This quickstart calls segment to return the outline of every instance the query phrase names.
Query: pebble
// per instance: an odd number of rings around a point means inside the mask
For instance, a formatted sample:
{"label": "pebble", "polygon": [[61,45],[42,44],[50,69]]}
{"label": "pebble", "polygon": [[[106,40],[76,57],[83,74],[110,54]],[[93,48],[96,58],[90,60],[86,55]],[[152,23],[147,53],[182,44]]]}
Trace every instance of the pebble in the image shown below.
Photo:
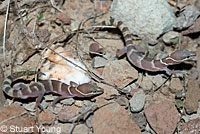
{"label": "pebble", "polygon": [[187,35],[196,33],[200,32],[200,26],[199,28],[200,22],[200,18],[198,18],[192,26],[191,26],[186,30],[182,32],[183,35]]}
{"label": "pebble", "polygon": [[188,87],[187,90],[186,94],[185,98],[186,97],[184,106],[186,110],[186,112],[190,114],[196,112],[197,112],[199,106],[198,102],[200,99],[200,92],[199,87],[200,85],[198,81],[194,80],[189,80],[187,86]]}
{"label": "pebble", "polygon": [[162,38],[162,39],[164,42],[165,43],[169,45],[177,44],[179,41],[179,33],[174,31],[170,31],[166,33],[165,33]]}
{"label": "pebble", "polygon": [[176,20],[176,24],[175,24],[174,28],[178,30],[183,30],[189,27],[193,24],[194,24],[195,20],[197,19],[200,14],[200,10],[199,12],[195,7],[191,6],[187,6],[183,8],[182,8],[179,15],[178,16]]}
{"label": "pebble", "polygon": [[114,84],[119,87],[124,87],[130,83],[131,82],[137,79],[138,77],[138,71],[131,66],[129,62],[123,59],[122,60],[118,60],[110,62],[107,64],[106,65],[103,71],[103,77],[105,80],[106,81],[112,84]]}
{"label": "pebble", "polygon": [[[148,77],[152,82],[155,88],[157,88],[164,84],[164,83],[166,84],[168,84],[164,82],[166,81],[166,79],[161,76],[163,75],[148,75]],[[150,85],[151,85],[151,84],[150,83]]]}
{"label": "pebble", "polygon": [[66,24],[71,24],[71,18],[66,14],[62,12],[58,12],[56,15],[56,19],[60,20],[62,23],[68,25]]}
{"label": "pebble", "polygon": [[[55,133],[56,134],[70,134],[73,124],[65,123],[60,123],[56,124],[52,127],[57,128],[54,133]],[[72,132],[72,134],[89,134],[89,130],[85,124],[78,124],[78,126],[77,124]],[[49,134],[53,134],[53,133],[49,133]]]}
{"label": "pebble", "polygon": [[70,120],[77,115],[76,114],[76,113],[78,109],[75,107],[74,106],[70,107],[68,106],[66,106],[62,108],[58,113],[58,120],[62,122],[69,122],[69,120]]}
{"label": "pebble", "polygon": [[176,126],[179,120],[179,114],[176,108],[172,102],[170,101],[163,101],[157,104],[155,103],[152,103],[145,108],[144,110],[147,120],[149,124],[153,129],[156,133],[161,134],[173,134],[176,128]]}
{"label": "pebble", "polygon": [[54,122],[55,118],[55,116],[50,110],[46,110],[42,112],[38,115],[38,118],[39,122],[43,124],[44,125],[50,125]]}
{"label": "pebble", "polygon": [[92,59],[92,64],[93,68],[95,68],[104,67],[108,62],[109,61],[104,58],[99,56],[97,56]]}
{"label": "pebble", "polygon": [[99,53],[103,51],[103,48],[100,48],[100,45],[97,43],[92,43],[91,45],[90,43],[89,50],[91,54],[94,53]]}
{"label": "pebble", "polygon": [[134,122],[135,120],[135,122],[139,127],[141,130],[141,131],[145,130],[147,123],[146,117],[145,116],[143,112],[139,112],[141,113],[135,113],[131,114],[131,118],[132,118]]}
{"label": "pebble", "polygon": [[150,78],[146,77],[140,77],[140,78],[137,82],[140,86],[141,88],[148,91],[153,89],[154,84],[153,83]]}
{"label": "pebble", "polygon": [[140,90],[136,92],[135,92],[131,99],[130,98],[129,104],[130,102],[131,111],[134,112],[140,112],[143,108],[145,103],[145,99],[146,97],[144,92],[142,91],[144,90]]}
{"label": "pebble", "polygon": [[33,112],[35,111],[35,106],[36,102],[30,102],[32,103],[24,104],[23,103],[24,108],[28,111]]}
{"label": "pebble", "polygon": [[60,103],[66,105],[70,105],[74,104],[75,100],[72,98],[68,98],[70,99],[65,99],[60,101]]}
{"label": "pebble", "polygon": [[195,6],[200,12],[200,1],[198,0],[196,0],[195,5]]}
{"label": "pebble", "polygon": [[181,128],[180,134],[199,134],[200,126],[200,118],[199,118],[192,120],[183,124]]}
{"label": "pebble", "polygon": [[36,33],[36,35],[41,42],[46,42],[44,43],[48,42],[51,34],[48,29],[40,29],[42,30],[38,30]]}
{"label": "pebble", "polygon": [[120,96],[116,98],[115,101],[121,106],[125,106],[126,109],[129,105],[129,101],[126,97]]}
{"label": "pebble", "polygon": [[183,86],[183,84],[182,84],[180,79],[178,78],[172,78],[172,80],[171,80],[169,88],[170,88],[172,92],[176,93],[176,92],[184,89]]}
{"label": "pebble", "polygon": [[186,76],[187,79],[197,80],[199,77],[199,72],[197,68],[193,68],[189,70],[187,75]]}

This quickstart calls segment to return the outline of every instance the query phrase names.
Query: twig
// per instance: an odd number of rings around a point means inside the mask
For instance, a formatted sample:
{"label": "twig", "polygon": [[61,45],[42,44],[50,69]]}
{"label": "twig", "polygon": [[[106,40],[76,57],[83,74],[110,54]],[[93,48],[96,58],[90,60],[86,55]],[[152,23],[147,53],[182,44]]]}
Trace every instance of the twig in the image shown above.
{"label": "twig", "polygon": [[64,12],[60,9],[54,4],[56,2],[54,0],[50,0],[51,3],[54,8],[60,12]]}
{"label": "twig", "polygon": [[170,75],[161,85],[154,90],[152,91],[155,92],[161,88],[171,77],[173,75]]}
{"label": "twig", "polygon": [[3,55],[4,65],[4,69],[6,68],[6,64],[5,66],[6,62],[6,45],[5,47],[6,43],[6,37],[7,23],[8,17],[10,4],[10,0],[8,0],[8,3],[6,13],[4,24],[4,30],[3,43]]}
{"label": "twig", "polygon": [[[23,20],[23,18],[21,14],[19,12],[18,14],[20,18],[22,29],[22,33],[24,33],[25,37],[28,41],[29,42],[32,44],[30,46],[28,42],[28,45],[33,49],[34,49],[34,45],[30,39],[29,39],[28,35],[25,31],[25,30],[29,31],[27,32],[30,33],[28,28],[26,26]],[[18,11],[19,9],[18,4],[16,0],[15,3],[15,4],[17,8]]]}
{"label": "twig", "polygon": [[14,65],[13,61],[14,62],[12,59],[13,55],[12,57],[14,49],[16,45],[17,40],[18,40],[21,33],[21,31],[20,29],[13,43],[10,56],[10,60],[11,70],[10,68],[11,72],[12,75],[13,71],[13,63]]}

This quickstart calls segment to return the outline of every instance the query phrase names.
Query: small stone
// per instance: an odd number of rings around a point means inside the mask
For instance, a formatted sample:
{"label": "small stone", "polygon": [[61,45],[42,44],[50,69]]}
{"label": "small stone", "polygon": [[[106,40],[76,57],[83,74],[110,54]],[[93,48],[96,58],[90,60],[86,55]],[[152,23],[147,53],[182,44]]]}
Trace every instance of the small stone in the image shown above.
{"label": "small stone", "polygon": [[76,105],[74,106],[81,107],[84,105],[84,102],[80,100],[76,100],[74,104]]}
{"label": "small stone", "polygon": [[175,104],[177,108],[178,109],[182,109],[184,107],[184,103],[181,99],[177,99],[175,100]]}
{"label": "small stone", "polygon": [[147,77],[142,77],[144,78],[141,77],[137,82],[143,90],[147,90],[148,91],[153,89],[153,85],[154,86],[152,81]]}
{"label": "small stone", "polygon": [[97,43],[92,43],[91,45],[90,43],[89,49],[90,53],[95,53],[93,54],[97,53],[100,53],[103,49],[99,47],[101,46]]}
{"label": "small stone", "polygon": [[193,25],[186,30],[182,32],[183,35],[194,34],[200,32],[200,26],[199,28],[200,22],[200,18],[198,18]]}
{"label": "small stone", "polygon": [[99,109],[100,110],[95,111],[94,116],[93,124],[94,132],[96,134],[134,134],[139,134],[141,133],[139,128],[135,122],[130,118],[127,111],[117,103],[113,103],[106,106]]}
{"label": "small stone", "polygon": [[39,122],[40,122],[44,125],[50,125],[54,122],[55,118],[55,116],[50,110],[47,110],[43,111],[43,112],[39,114],[38,118]]}
{"label": "small stone", "polygon": [[24,108],[29,111],[32,112],[36,111],[35,110],[35,108],[36,102],[30,102],[32,103],[24,104],[23,103]]}
{"label": "small stone", "polygon": [[77,20],[75,20],[71,22],[70,26],[72,31],[77,30],[79,28],[80,22]]}
{"label": "small stone", "polygon": [[60,101],[61,104],[67,105],[71,105],[76,101],[72,98],[68,98],[70,99],[65,99]]}
{"label": "small stone", "polygon": [[57,129],[56,133],[59,134],[71,134],[69,132],[73,124],[68,123],[64,123],[60,122],[62,123],[59,122],[55,124],[54,127],[57,128]]}
{"label": "small stone", "polygon": [[176,93],[176,92],[184,89],[182,84],[179,78],[172,78],[169,88],[171,89],[171,91]]}
{"label": "small stone", "polygon": [[101,68],[96,68],[96,70],[95,70],[97,74],[102,75],[104,67],[103,69],[103,67]]}
{"label": "small stone", "polygon": [[199,72],[197,68],[193,68],[189,70],[187,76],[186,74],[186,78],[194,80],[197,80],[199,77]]}
{"label": "small stone", "polygon": [[[140,90],[144,90],[142,88],[138,88],[138,86],[133,83],[130,88],[131,92],[130,90],[130,95],[132,96],[137,92]],[[127,88],[127,90],[128,90],[128,89]]]}
{"label": "small stone", "polygon": [[78,125],[77,125],[73,131],[74,134],[88,134],[89,128],[84,124],[80,124]]}
{"label": "small stone", "polygon": [[189,80],[188,83],[188,87],[187,89],[185,102],[184,106],[186,110],[186,112],[190,114],[196,112],[197,112],[199,104],[198,103],[200,99],[200,93],[199,86],[200,86],[198,81],[194,80]]}
{"label": "small stone", "polygon": [[197,19],[200,14],[200,10],[199,12],[194,6],[188,6],[184,7],[183,9],[181,9],[180,13],[177,18],[176,23],[174,27],[174,28],[178,30],[182,30],[187,28],[191,26],[193,23],[194,25],[195,20]]}
{"label": "small stone", "polygon": [[151,80],[153,84],[154,86],[155,84],[155,88],[159,87],[165,83],[166,79],[164,78],[160,75],[149,75],[148,78],[151,79]]}
{"label": "small stone", "polygon": [[127,98],[122,96],[120,96],[114,100],[121,106],[125,106],[125,108],[129,106],[129,102]]}
{"label": "small stone", "polygon": [[62,122],[67,122],[72,119],[72,118],[76,116],[76,111],[78,110],[74,107],[65,106],[65,108],[64,106],[60,112],[58,112],[58,120]]}
{"label": "small stone", "polygon": [[54,96],[51,94],[47,94],[49,95],[45,95],[44,98],[46,101],[52,101],[56,99],[57,97],[58,96]]}
{"label": "small stone", "polygon": [[144,92],[142,91],[144,90],[140,90],[136,92],[135,92],[133,96],[130,100],[129,103],[130,103],[131,111],[134,112],[140,112],[143,108],[145,103],[145,99],[146,97]]}
{"label": "small stone", "polygon": [[184,122],[188,122],[192,120],[196,119],[200,117],[199,114],[190,114],[192,115],[185,114],[187,115],[183,115],[182,118],[184,121]]}
{"label": "small stone", "polygon": [[176,126],[179,120],[179,114],[176,108],[172,102],[168,101],[163,101],[159,103],[158,104],[154,103],[151,104],[144,109],[145,114],[148,122],[155,132],[159,134],[173,134],[176,128]]}
{"label": "small stone", "polygon": [[163,88],[162,86],[160,90],[159,88],[161,94],[163,94],[165,96],[170,96],[170,91],[168,86],[163,86]]}
{"label": "small stone", "polygon": [[165,33],[162,38],[163,40],[166,44],[171,44],[169,45],[173,44],[171,45],[176,44],[179,42],[179,33],[174,31],[170,31],[166,33]]}
{"label": "small stone", "polygon": [[199,132],[200,128],[200,118],[199,118],[192,120],[183,124],[181,128],[180,134],[199,134],[200,130]]}
{"label": "small stone", "polygon": [[58,103],[54,106],[56,107],[54,107],[51,106],[47,108],[55,114],[59,114],[57,113],[60,112],[63,107],[60,103]]}
{"label": "small stone", "polygon": [[156,134],[156,132],[150,127],[148,123],[147,124],[145,130],[146,133],[147,131],[147,134],[150,134],[148,133],[152,134]]}
{"label": "small stone", "polygon": [[198,0],[196,0],[194,6],[195,4],[195,6],[200,12],[200,1]]}
{"label": "small stone", "polygon": [[118,60],[110,62],[106,65],[104,69],[103,74],[102,74],[104,79],[109,83],[113,84],[119,87],[124,87],[130,83],[131,82],[137,79],[138,77],[138,71],[132,67],[128,61],[121,59],[123,60]]}
{"label": "small stone", "polygon": [[49,106],[49,102],[48,104],[44,99],[41,103],[42,108],[45,109]]}
{"label": "small stone", "polygon": [[64,13],[60,12],[56,14],[56,18],[62,22],[62,23],[66,24],[70,24],[71,22],[71,18],[67,15]]}
{"label": "small stone", "polygon": [[147,121],[145,116],[143,112],[139,112],[141,113],[135,113],[131,114],[131,119],[132,117],[133,121],[135,121],[136,124],[140,127],[141,131],[145,130],[146,124],[147,126]]}
{"label": "small stone", "polygon": [[51,34],[48,30],[49,29],[43,29],[36,31],[36,35],[41,42],[46,42],[44,43],[48,42]]}
{"label": "small stone", "polygon": [[97,56],[93,58],[92,61],[92,66],[95,68],[103,67],[108,63],[108,59],[107,61],[106,59],[102,57]]}

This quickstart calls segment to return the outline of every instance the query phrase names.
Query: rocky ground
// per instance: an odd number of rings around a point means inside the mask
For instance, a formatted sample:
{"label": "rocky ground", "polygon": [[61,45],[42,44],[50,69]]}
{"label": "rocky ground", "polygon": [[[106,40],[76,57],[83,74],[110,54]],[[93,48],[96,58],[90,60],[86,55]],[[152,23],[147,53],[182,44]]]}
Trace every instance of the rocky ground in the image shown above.
{"label": "rocky ground", "polygon": [[[0,92],[0,129],[1,133],[5,132],[26,133],[70,133],[77,134],[81,133],[108,134],[175,134],[200,134],[200,80],[199,76],[200,72],[200,1],[196,0],[185,0],[178,2],[171,0],[159,0],[155,1],[145,0],[53,0],[29,0],[13,1],[5,0],[0,2],[0,59],[1,63],[0,76],[0,83],[7,76],[14,72],[32,70],[38,70],[42,71],[45,65],[49,64],[49,71],[57,67],[57,71],[51,74],[61,80],[60,75],[67,75],[71,67],[67,67],[66,60],[53,53],[46,55],[50,48],[54,49],[59,48],[57,52],[66,57],[73,58],[82,63],[75,63],[85,65],[86,71],[81,70],[84,76],[83,79],[89,79],[93,83],[104,89],[104,93],[90,100],[85,100],[69,99],[63,100],[56,104],[56,108],[52,109],[50,105],[55,96],[49,95],[45,95],[41,104],[46,110],[35,109],[35,100],[17,100],[4,95],[3,91]],[[177,49],[188,49],[197,55],[192,61],[176,66],[184,68],[185,74],[174,74],[169,76],[162,72],[154,73],[146,72],[131,65],[126,56],[113,59],[117,51],[124,47],[124,41],[121,32],[117,29],[111,26],[97,28],[93,26],[107,19],[111,16],[121,21],[130,29],[133,36],[133,42],[145,49],[147,57],[151,59],[158,59],[164,57]],[[23,77],[24,80],[34,81],[33,77]],[[77,73],[72,73],[72,75],[76,74],[75,80],[79,79]],[[52,60],[51,55],[57,56]],[[7,13],[8,4],[9,8]]]}

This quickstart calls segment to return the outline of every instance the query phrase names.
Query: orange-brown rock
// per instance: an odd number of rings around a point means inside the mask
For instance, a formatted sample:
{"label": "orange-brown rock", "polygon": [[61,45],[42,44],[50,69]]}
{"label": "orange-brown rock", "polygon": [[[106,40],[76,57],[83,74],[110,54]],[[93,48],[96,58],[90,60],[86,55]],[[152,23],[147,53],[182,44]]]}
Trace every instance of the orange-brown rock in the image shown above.
{"label": "orange-brown rock", "polygon": [[139,134],[141,133],[139,128],[133,120],[132,121],[127,111],[117,103],[113,103],[101,108],[94,113],[94,119],[93,123],[94,131],[95,134]]}
{"label": "orange-brown rock", "polygon": [[179,115],[177,110],[175,106],[172,102],[168,101],[163,101],[159,103],[158,104],[154,103],[151,104],[144,109],[145,114],[148,122],[155,132],[159,134],[173,134],[176,128],[176,126],[179,120]]}

